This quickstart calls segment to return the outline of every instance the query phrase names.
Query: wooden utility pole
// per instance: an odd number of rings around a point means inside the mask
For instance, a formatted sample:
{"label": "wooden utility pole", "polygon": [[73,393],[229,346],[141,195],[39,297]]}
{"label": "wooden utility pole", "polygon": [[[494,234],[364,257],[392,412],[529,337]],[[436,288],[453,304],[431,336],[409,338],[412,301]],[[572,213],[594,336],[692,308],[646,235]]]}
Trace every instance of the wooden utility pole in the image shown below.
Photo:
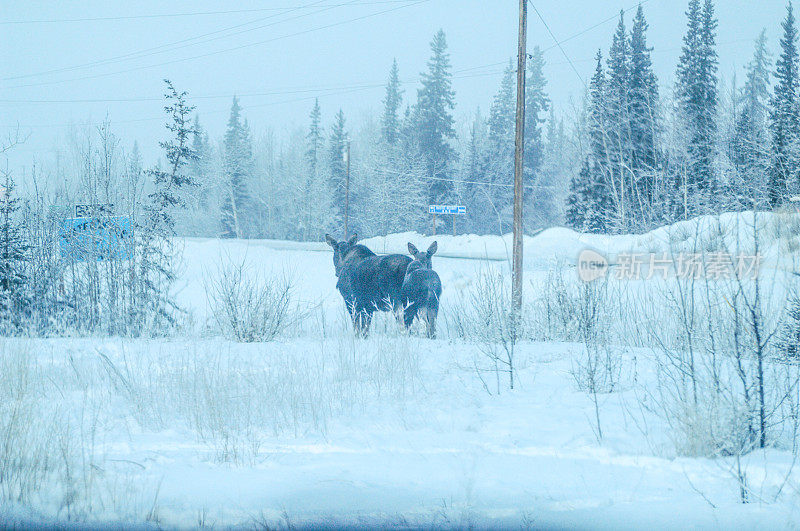
{"label": "wooden utility pole", "polygon": [[519,0],[518,64],[517,69],[516,133],[515,138],[514,171],[513,235],[513,249],[512,308],[517,312],[521,309],[522,301],[523,233],[522,221],[523,217],[523,163],[524,141],[525,101],[525,74],[527,58],[526,45],[527,21],[527,0]]}
{"label": "wooden utility pole", "polygon": [[350,142],[348,139],[347,144],[345,158],[346,156],[346,182],[345,199],[344,222],[344,226],[345,240],[349,239],[349,231],[348,227],[349,215],[349,199],[350,177]]}

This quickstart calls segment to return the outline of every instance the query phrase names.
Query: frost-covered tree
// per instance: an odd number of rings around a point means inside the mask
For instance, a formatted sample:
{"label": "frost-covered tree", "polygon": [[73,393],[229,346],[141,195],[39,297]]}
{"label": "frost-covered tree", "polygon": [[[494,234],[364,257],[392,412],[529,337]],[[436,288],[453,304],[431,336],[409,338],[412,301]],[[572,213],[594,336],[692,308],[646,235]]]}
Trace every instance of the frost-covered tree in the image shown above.
{"label": "frost-covered tree", "polygon": [[[499,89],[492,102],[487,123],[488,131],[487,145],[483,153],[480,175],[476,176],[476,182],[489,183],[485,185],[476,185],[472,195],[479,194],[473,201],[478,204],[484,220],[484,226],[480,228],[480,232],[507,232],[511,226],[511,212],[508,207],[512,203],[514,174],[515,116],[516,103],[515,70],[510,61],[504,72]],[[499,216],[499,221],[492,215],[495,211]],[[475,136],[473,140],[477,141],[479,137]],[[476,145],[473,149],[478,150]]]}
{"label": "frost-covered tree", "polygon": [[[526,182],[533,183],[537,181],[537,176],[543,162],[544,150],[542,127],[546,120],[545,116],[550,105],[550,101],[545,90],[547,82],[543,72],[544,64],[543,52],[539,47],[535,46],[528,61],[528,70],[526,82],[525,132],[524,165],[523,163]],[[512,97],[516,98],[516,90],[513,81],[514,70],[512,67]],[[515,116],[512,112],[512,124]]]}
{"label": "frost-covered tree", "polygon": [[787,358],[794,360],[800,359],[800,298],[794,297],[789,299],[787,306],[787,313],[777,341],[777,346],[780,353]]}
{"label": "frost-covered tree", "polygon": [[602,64],[602,53],[598,50],[596,57],[596,69],[589,86],[589,92],[587,116],[587,132],[589,140],[589,152],[579,174],[571,180],[566,209],[566,218],[569,225],[577,230],[599,233],[607,232],[610,228],[614,209],[614,202],[612,196],[612,181],[610,177],[608,149],[606,98],[606,78]]}
{"label": "frost-covered tree", "polygon": [[397,142],[400,136],[401,118],[399,114],[402,101],[402,92],[399,76],[399,71],[396,59],[394,59],[391,67],[388,81],[386,87],[385,96],[383,101],[384,107],[383,113],[381,119],[381,127],[382,139],[388,146],[394,146]]}
{"label": "frost-covered tree", "polygon": [[317,98],[309,116],[310,120],[309,130],[307,136],[307,145],[306,158],[309,168],[310,174],[317,174],[320,155],[324,142],[323,133],[321,123],[321,111],[318,98]]}
{"label": "frost-covered tree", "polygon": [[477,108],[469,128],[469,134],[461,161],[460,180],[458,184],[459,192],[459,201],[466,205],[467,209],[465,230],[477,234],[494,233],[501,232],[502,221],[494,203],[498,200],[493,195],[495,186],[484,184],[490,182],[491,177],[486,174],[486,163],[491,157],[489,153],[490,145],[487,120]]}
{"label": "frost-covered tree", "polygon": [[800,165],[798,154],[798,137],[800,129],[800,77],[798,73],[798,51],[797,46],[798,36],[796,22],[793,12],[792,3],[787,3],[787,16],[782,23],[783,34],[780,40],[781,52],[776,65],[774,94],[771,101],[770,128],[772,135],[772,166],[770,170],[768,182],[768,200],[773,207],[782,204],[786,199],[790,189],[795,183]]}
{"label": "frost-covered tree", "polygon": [[566,207],[565,220],[568,226],[579,232],[588,232],[588,221],[590,217],[590,212],[593,207],[592,188],[593,188],[591,167],[590,166],[590,159],[588,156],[580,171],[577,175],[573,176],[570,182],[570,190],[566,200]]}
{"label": "frost-covered tree", "polygon": [[687,155],[687,169],[681,182],[677,183],[679,195],[682,199],[677,212],[679,216],[686,218],[708,210],[714,199],[716,184],[714,165],[716,155],[717,111],[718,96],[717,85],[718,62],[715,42],[717,23],[712,0],[705,0],[701,7],[700,0],[690,0],[687,12],[687,31],[677,69],[676,93],[679,115],[684,131]]}
{"label": "frost-covered tree", "polygon": [[130,327],[141,334],[146,328],[153,333],[162,333],[175,323],[174,315],[178,308],[171,296],[170,289],[176,278],[176,252],[174,246],[175,225],[174,216],[175,210],[183,207],[181,193],[184,188],[195,184],[187,170],[187,165],[196,157],[191,145],[194,131],[190,116],[195,108],[186,102],[187,93],[177,91],[169,80],[165,80],[167,105],[163,108],[171,120],[165,125],[172,138],[159,143],[164,152],[167,164],[164,169],[157,167],[146,172],[152,179],[152,190],[144,207],[144,217],[136,231],[138,242],[137,270],[130,278],[135,287],[134,302],[131,307]]}
{"label": "frost-covered tree", "polygon": [[525,219],[532,222],[535,217],[541,221],[546,217],[545,211],[553,211],[553,198],[549,184],[543,180],[542,169],[545,162],[545,146],[543,129],[548,111],[551,107],[549,98],[545,90],[547,82],[543,72],[544,64],[543,53],[539,47],[535,46],[530,56],[527,67],[528,71],[526,82],[525,139],[523,170],[525,184],[524,197],[527,206],[525,210]]}
{"label": "frost-covered tree", "polygon": [[455,157],[455,152],[450,142],[456,138],[452,113],[455,107],[455,93],[452,88],[452,74],[445,33],[440,28],[431,42],[432,55],[428,62],[428,70],[420,75],[422,86],[418,91],[418,100],[414,110],[415,126],[415,135],[417,139],[417,147],[425,163],[428,182],[428,197],[431,202],[437,202],[446,198],[451,190],[451,166]]}
{"label": "frost-covered tree", "polygon": [[28,245],[25,239],[21,220],[19,214],[19,200],[14,193],[14,182],[10,174],[6,172],[4,181],[0,190],[0,333],[12,333],[18,330],[22,325],[22,315],[26,312],[29,299],[27,291],[27,278],[25,272],[25,266],[27,259]]}
{"label": "frost-covered tree", "polygon": [[252,204],[249,196],[248,185],[253,173],[253,155],[248,122],[241,119],[241,108],[237,97],[234,96],[224,141],[223,164],[223,196],[220,221],[221,237],[226,238],[242,238],[246,233],[247,223],[253,222],[247,217],[251,214]]}
{"label": "frost-covered tree", "polygon": [[287,212],[296,211],[299,219],[298,225],[299,237],[304,240],[316,240],[329,229],[327,222],[331,217],[330,203],[331,199],[330,189],[325,170],[324,145],[325,141],[321,121],[321,109],[317,98],[309,116],[310,124],[306,135],[305,168],[299,173],[306,177],[289,176],[288,183],[296,183],[290,190],[289,197],[297,198],[293,203],[293,207],[287,208]]}
{"label": "frost-covered tree", "polygon": [[630,149],[631,158],[630,163],[633,176],[633,203],[640,213],[640,220],[647,221],[652,218],[659,205],[654,205],[656,189],[656,173],[658,169],[658,137],[660,129],[658,107],[659,101],[657,78],[654,74],[650,55],[652,48],[647,45],[646,34],[648,27],[641,4],[639,4],[630,33],[630,57],[629,61],[627,90]]}
{"label": "frost-covered tree", "polygon": [[731,189],[727,194],[736,208],[751,208],[755,205],[764,205],[765,180],[769,167],[769,147],[770,143],[767,123],[769,99],[769,53],[766,46],[766,30],[762,30],[756,42],[753,56],[746,69],[746,82],[740,94],[734,94],[735,101],[734,112],[733,136],[730,143],[730,158],[736,171],[729,185]]}
{"label": "frost-covered tree", "polygon": [[343,219],[345,211],[346,191],[346,165],[345,156],[348,140],[344,112],[340,109],[334,119],[334,123],[332,127],[328,143],[328,157],[329,185],[333,195],[333,204],[336,212],[339,219]]}
{"label": "frost-covered tree", "polygon": [[201,186],[209,180],[209,177],[212,153],[208,135],[204,128],[200,124],[199,116],[196,113],[193,128],[194,129],[192,143],[192,148],[195,154],[195,158],[189,165],[189,169],[193,179],[197,184]]}
{"label": "frost-covered tree", "polygon": [[605,153],[608,164],[608,177],[615,200],[614,219],[614,227],[619,231],[625,231],[630,225],[632,197],[634,192],[631,159],[630,119],[628,110],[630,51],[628,38],[624,18],[624,12],[620,12],[620,16],[617,27],[613,36],[607,63],[607,76],[604,93],[605,97],[600,103],[604,116],[603,120],[606,139]]}
{"label": "frost-covered tree", "polygon": [[152,190],[148,196],[150,203],[147,207],[149,216],[148,227],[151,231],[168,236],[174,235],[173,209],[184,207],[179,193],[184,188],[197,185],[185,167],[196,158],[191,142],[194,130],[189,117],[194,108],[186,102],[187,93],[177,91],[169,80],[165,80],[167,87],[165,97],[168,103],[164,108],[171,121],[165,125],[174,138],[158,143],[164,152],[167,163],[166,169],[152,169],[147,172],[153,180]]}
{"label": "frost-covered tree", "polygon": [[217,234],[217,218],[209,212],[216,212],[217,206],[214,192],[217,182],[214,170],[214,157],[208,135],[200,123],[199,117],[196,113],[193,124],[192,147],[195,157],[188,164],[187,171],[196,186],[186,187],[182,190],[181,198],[187,208],[180,210],[176,218],[176,230],[178,234],[190,236],[211,236]]}
{"label": "frost-covered tree", "polygon": [[563,216],[564,192],[569,186],[569,162],[566,150],[567,141],[564,129],[564,120],[556,117],[554,109],[550,106],[544,145],[544,153],[542,165],[537,178],[525,191],[530,200],[531,206],[525,212],[526,230],[530,230],[560,224]]}
{"label": "frost-covered tree", "polygon": [[424,225],[426,195],[424,183],[425,167],[419,158],[408,157],[381,141],[382,131],[374,130],[375,136],[370,135],[369,141],[364,142],[351,166],[351,205],[349,227],[351,233],[356,232],[363,237],[407,230],[420,230]]}

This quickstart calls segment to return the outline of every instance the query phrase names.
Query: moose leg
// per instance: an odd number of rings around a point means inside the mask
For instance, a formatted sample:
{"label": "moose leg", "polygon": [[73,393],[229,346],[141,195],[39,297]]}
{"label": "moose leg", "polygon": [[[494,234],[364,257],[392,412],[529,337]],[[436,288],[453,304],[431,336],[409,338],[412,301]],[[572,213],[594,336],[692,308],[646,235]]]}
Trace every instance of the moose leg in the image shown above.
{"label": "moose leg", "polygon": [[416,317],[417,309],[417,305],[413,303],[404,309],[404,322],[406,329],[409,329],[413,323],[414,318]]}
{"label": "moose leg", "polygon": [[393,305],[393,312],[397,322],[399,326],[404,326],[404,320],[405,308],[404,304],[396,301]]}
{"label": "moose leg", "polygon": [[371,321],[372,312],[362,308],[356,311],[354,317],[354,325],[355,331],[357,336],[364,338],[368,336],[369,329]]}
{"label": "moose leg", "polygon": [[439,305],[438,296],[428,298],[425,310],[426,326],[427,337],[433,339],[436,337],[436,321],[438,313],[438,307]]}
{"label": "moose leg", "polygon": [[426,314],[426,327],[427,337],[431,339],[435,339],[436,335],[436,321],[437,313],[436,309],[429,308]]}

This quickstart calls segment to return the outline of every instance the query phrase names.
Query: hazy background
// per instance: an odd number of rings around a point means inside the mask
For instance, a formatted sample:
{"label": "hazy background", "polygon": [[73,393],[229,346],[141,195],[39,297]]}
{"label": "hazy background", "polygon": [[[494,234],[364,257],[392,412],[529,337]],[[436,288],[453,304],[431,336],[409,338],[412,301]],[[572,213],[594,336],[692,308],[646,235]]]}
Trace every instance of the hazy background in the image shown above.
{"label": "hazy background", "polygon": [[[498,86],[503,66],[516,53],[517,1],[437,0],[333,0],[311,1],[295,0],[219,2],[209,1],[148,1],[0,2],[0,58],[0,131],[4,136],[18,126],[29,138],[8,157],[11,170],[44,160],[71,124],[98,123],[108,114],[114,130],[127,145],[138,139],[147,165],[158,155],[157,141],[164,136],[161,110],[162,78],[170,78],[178,88],[188,91],[204,125],[213,139],[223,133],[233,93],[240,96],[244,114],[256,135],[267,126],[279,132],[305,125],[314,97],[319,97],[326,127],[340,106],[353,124],[367,109],[379,109],[391,60],[397,57],[407,100],[415,101],[417,80],[429,56],[429,41],[439,27],[446,31],[453,69],[457,120],[463,120],[479,106],[485,113]],[[637,2],[604,0],[538,0],[535,4],[559,41],[584,32],[562,45],[584,80],[588,82],[597,48],[607,51],[619,10],[633,8]],[[728,92],[735,72],[743,83],[741,71],[751,56],[753,41],[762,27],[767,29],[773,60],[786,3],[782,0],[718,0],[716,4],[719,19],[718,42],[722,94]],[[660,85],[670,87],[685,28],[686,0],[650,0],[642,3],[650,26],[648,36]],[[528,46],[541,45],[546,51],[548,92],[558,112],[566,112],[583,93],[583,86],[533,10],[529,8]],[[213,10],[227,13],[186,15]],[[634,13],[626,13],[628,29]]]}

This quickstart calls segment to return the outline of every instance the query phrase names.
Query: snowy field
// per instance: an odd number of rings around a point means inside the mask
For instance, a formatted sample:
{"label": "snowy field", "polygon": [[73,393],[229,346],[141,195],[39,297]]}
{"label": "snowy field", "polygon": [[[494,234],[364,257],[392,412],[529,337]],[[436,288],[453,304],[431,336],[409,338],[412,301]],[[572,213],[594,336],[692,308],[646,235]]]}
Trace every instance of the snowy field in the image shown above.
{"label": "snowy field", "polygon": [[[404,334],[387,314],[375,320],[369,339],[354,339],[336,286],[331,252],[324,243],[186,239],[178,300],[189,312],[184,335],[170,339],[70,338],[0,340],[0,381],[2,453],[0,523],[4,526],[56,523],[72,528],[122,522],[145,527],[287,528],[309,526],[656,529],[793,528],[800,526],[800,471],[788,440],[741,455],[690,455],[682,432],[660,414],[657,349],[645,341],[611,341],[604,352],[613,353],[613,385],[593,395],[580,382],[588,347],[575,336],[554,332],[541,298],[556,281],[573,284],[577,252],[588,247],[607,253],[680,249],[713,233],[712,220],[700,220],[638,236],[592,237],[554,228],[526,240],[526,293],[533,331],[515,345],[515,385],[510,390],[507,374],[493,371],[490,353],[502,352],[503,344],[459,332],[469,296],[485,278],[508,277],[509,237],[441,236],[433,263],[444,284],[439,339]],[[251,273],[292,279],[292,323],[273,341],[242,343],[222,338],[215,330],[205,287],[222,263],[246,263]],[[763,266],[782,294],[793,267],[787,245],[797,245],[780,234],[788,222],[773,220]],[[364,241],[376,252],[403,252],[407,240],[424,249],[432,238],[403,233]],[[633,309],[623,327],[640,324]],[[729,217],[722,222],[730,230],[739,218]],[[651,284],[632,282],[638,294]]]}

